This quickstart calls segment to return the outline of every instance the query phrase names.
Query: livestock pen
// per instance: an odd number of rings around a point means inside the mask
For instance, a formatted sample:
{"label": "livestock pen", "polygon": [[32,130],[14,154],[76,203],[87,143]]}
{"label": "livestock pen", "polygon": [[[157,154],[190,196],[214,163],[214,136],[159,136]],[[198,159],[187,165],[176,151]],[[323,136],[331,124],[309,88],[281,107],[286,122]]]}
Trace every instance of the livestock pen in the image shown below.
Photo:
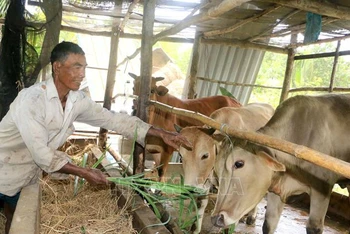
{"label": "livestock pen", "polygon": [[[11,102],[21,89],[50,77],[49,52],[60,40],[72,40],[78,42],[87,52],[88,62],[86,84],[83,88],[96,102],[103,103],[104,108],[113,109],[113,97],[124,94],[131,98],[131,82],[126,77],[129,71],[141,76],[143,80],[139,102],[140,112],[139,117],[147,121],[147,115],[150,80],[158,69],[153,49],[159,41],[177,44],[189,44],[193,50],[188,59],[183,53],[181,60],[190,62],[185,68],[186,78],[182,80],[183,89],[182,98],[203,97],[217,95],[222,85],[243,104],[248,103],[254,89],[265,89],[267,97],[277,92],[281,102],[294,94],[302,92],[349,92],[349,87],[339,87],[336,76],[340,58],[348,56],[350,51],[343,51],[342,47],[350,36],[350,3],[346,0],[331,0],[327,1],[309,0],[212,0],[149,0],[145,1],[133,0],[101,0],[15,1],[5,0],[0,2],[0,23],[3,29],[0,36],[2,40],[0,55],[0,117],[3,117]],[[293,77],[293,68],[296,62],[325,57],[332,59],[329,82],[321,87],[296,86]],[[39,232],[39,205],[41,201],[40,186],[36,185],[23,190],[18,212],[25,211],[14,219],[25,234]],[[266,51],[283,56],[286,63],[282,85],[256,84],[258,73]],[[143,213],[135,213],[134,220],[140,220],[134,227],[141,228],[143,233],[148,231],[153,232],[167,233],[164,227],[152,225],[160,222],[149,209]],[[338,43],[327,53],[301,55],[299,49],[311,45],[315,45],[333,42]],[[348,200],[338,194],[334,199],[336,206],[331,203],[330,208],[340,213],[349,211]],[[144,158],[137,155],[144,150],[137,145],[134,158],[133,169],[134,173],[143,173],[145,168]],[[109,133],[104,129],[93,129],[101,149],[105,147]],[[6,12],[10,3],[18,4],[16,10]],[[218,231],[207,220],[208,230]],[[247,228],[248,232],[255,232],[259,233],[261,229]],[[347,173],[347,167],[339,166],[341,173]],[[244,226],[238,225],[237,230],[244,233]],[[290,233],[285,229],[277,229],[278,233]],[[119,106],[131,101],[129,97],[125,99]],[[319,160],[328,167],[334,164]],[[103,92],[95,92],[94,88],[99,88]],[[143,220],[153,220],[143,224]],[[296,226],[296,222],[286,226]],[[134,198],[143,203],[142,199]],[[269,68],[274,69],[273,63]],[[22,233],[16,230],[15,234]],[[344,215],[349,219],[349,214]],[[261,223],[257,222],[258,228]]]}

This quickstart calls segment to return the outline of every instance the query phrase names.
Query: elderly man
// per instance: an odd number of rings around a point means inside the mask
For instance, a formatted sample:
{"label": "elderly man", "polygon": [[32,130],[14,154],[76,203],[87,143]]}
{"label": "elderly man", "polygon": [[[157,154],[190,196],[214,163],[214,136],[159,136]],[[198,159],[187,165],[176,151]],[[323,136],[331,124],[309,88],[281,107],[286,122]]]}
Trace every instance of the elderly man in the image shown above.
{"label": "elderly man", "polygon": [[146,136],[152,136],[161,137],[166,143],[175,148],[179,148],[181,144],[191,147],[189,142],[181,135],[151,126],[136,117],[110,111],[97,104],[79,90],[82,81],[85,76],[85,69],[87,65],[84,51],[76,44],[69,42],[61,42],[53,49],[51,56],[52,74],[53,78],[34,85],[21,91],[11,105],[9,111],[0,123],[0,198],[4,203],[4,212],[7,219],[5,233],[9,232],[13,214],[22,188],[36,182],[42,172],[53,173],[73,174],[86,179],[90,183],[94,185],[107,184],[106,175],[95,169],[82,168],[70,163],[67,154],[57,150],[74,131],[73,122],[76,121],[107,129],[113,130],[127,137],[133,137],[136,127],[138,133],[137,142],[144,146]]}

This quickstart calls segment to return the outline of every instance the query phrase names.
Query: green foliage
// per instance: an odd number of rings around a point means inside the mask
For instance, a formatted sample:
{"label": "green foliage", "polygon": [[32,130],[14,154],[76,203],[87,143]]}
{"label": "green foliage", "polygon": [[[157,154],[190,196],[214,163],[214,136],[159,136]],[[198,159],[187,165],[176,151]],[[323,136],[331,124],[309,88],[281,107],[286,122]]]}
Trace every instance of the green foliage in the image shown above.
{"label": "green foliage", "polygon": [[228,90],[223,87],[220,86],[219,89],[222,95],[225,96],[226,96],[236,99]]}
{"label": "green foliage", "polygon": [[[291,88],[310,87],[329,87],[330,83],[330,79],[332,71],[334,58],[332,57],[325,57],[327,58],[322,58],[302,60],[295,60],[294,65],[291,82]],[[256,85],[260,85],[276,87],[282,87],[285,74],[287,55],[277,54],[269,52],[266,52],[256,81]],[[279,104],[281,89],[271,89],[255,87],[252,92],[250,99],[250,102],[265,102],[270,104],[275,107]],[[349,87],[350,61],[350,56],[340,56],[338,60],[337,69],[335,74],[334,87]],[[298,48],[298,55],[315,54],[329,52],[334,52],[336,48],[336,42],[328,43]],[[289,95],[290,96],[294,96],[300,94],[306,94],[315,95],[321,92],[296,92]]]}
{"label": "green foliage", "polygon": [[[266,52],[259,72],[257,77],[256,84],[259,85],[269,86],[276,87],[282,87],[283,83],[287,59],[287,55],[271,53],[272,52]],[[279,104],[281,89],[270,89],[255,87],[252,92],[250,99],[250,102],[261,102],[268,103],[275,107]]]}

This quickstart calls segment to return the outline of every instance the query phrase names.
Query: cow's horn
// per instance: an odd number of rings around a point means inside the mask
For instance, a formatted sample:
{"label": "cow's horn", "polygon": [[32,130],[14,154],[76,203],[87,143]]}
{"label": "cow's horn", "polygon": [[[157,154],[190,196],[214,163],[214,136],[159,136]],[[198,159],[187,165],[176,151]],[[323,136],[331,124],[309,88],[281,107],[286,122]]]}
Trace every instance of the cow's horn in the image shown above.
{"label": "cow's horn", "polygon": [[176,124],[174,124],[174,127],[177,132],[180,133],[182,129],[182,127]]}
{"label": "cow's horn", "polygon": [[139,77],[135,74],[130,72],[128,73],[132,78],[137,79]]}

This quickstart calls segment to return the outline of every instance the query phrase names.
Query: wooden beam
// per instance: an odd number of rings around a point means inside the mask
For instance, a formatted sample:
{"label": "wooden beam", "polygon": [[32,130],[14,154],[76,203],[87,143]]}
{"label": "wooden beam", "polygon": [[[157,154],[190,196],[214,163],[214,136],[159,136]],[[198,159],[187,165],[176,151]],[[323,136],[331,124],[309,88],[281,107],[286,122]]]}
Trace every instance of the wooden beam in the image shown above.
{"label": "wooden beam", "polygon": [[[63,31],[67,31],[77,33],[92,35],[100,36],[104,36],[109,37],[111,33],[111,31],[93,31],[77,28],[72,27],[68,26],[61,26],[61,30]],[[167,37],[165,38],[160,39],[160,41],[172,42],[177,43],[193,43],[195,39],[189,38],[171,37]],[[141,40],[142,34],[135,34],[125,33],[121,32],[120,37],[121,38],[133,39],[137,39]]]}
{"label": "wooden beam", "polygon": [[311,12],[324,16],[332,17],[338,19],[350,20],[350,7],[341,6],[337,4],[332,3],[328,1],[310,0],[261,0],[259,1],[278,4],[289,8],[293,8],[302,10],[307,12]]}
{"label": "wooden beam", "polygon": [[336,71],[339,57],[339,50],[341,45],[341,41],[338,41],[337,46],[335,53],[333,65],[330,81],[329,92],[332,92],[333,91],[335,76]]}
{"label": "wooden beam", "polygon": [[248,41],[242,41],[234,39],[206,39],[202,38],[201,41],[201,43],[208,44],[215,44],[231,46],[235,47],[246,48],[261,50],[266,51],[270,51],[275,53],[286,54],[288,53],[288,49],[284,48],[277,47],[264,45],[255,43],[252,43]]}
{"label": "wooden beam", "polygon": [[[327,92],[329,91],[329,87],[303,87],[299,88],[293,88],[289,90],[289,93],[296,92],[312,91],[323,92]],[[333,87],[332,92],[350,92],[350,88]]]}
{"label": "wooden beam", "polygon": [[236,82],[224,81],[215,80],[208,78],[201,77],[197,77],[198,80],[201,80],[206,81],[211,83],[215,83],[229,85],[235,86],[250,87],[256,87],[270,89],[282,89],[282,87],[270,86],[261,85],[251,84],[240,83]]}
{"label": "wooden beam", "polygon": [[203,35],[206,37],[213,37],[211,36],[226,34],[232,32],[238,28],[248,23],[250,23],[256,20],[257,20],[263,16],[268,14],[280,8],[282,6],[274,5],[273,6],[269,8],[258,14],[254,15],[254,16],[240,21],[232,26],[231,26],[227,28],[220,29],[209,31],[204,32]]}
{"label": "wooden beam", "polygon": [[[288,98],[289,90],[290,90],[290,86],[294,64],[295,50],[294,48],[290,48],[289,50],[288,48],[288,55],[286,67],[284,80],[282,90],[280,97],[280,102],[278,103],[281,103]],[[297,35],[295,34],[294,33],[292,38],[293,38],[296,40]]]}
{"label": "wooden beam", "polygon": [[39,182],[34,183],[36,184],[29,185],[23,188],[21,192],[15,212],[13,217],[11,226],[9,234],[25,234],[29,233],[38,234],[40,233],[40,217],[41,195],[41,190]]}
{"label": "wooden beam", "polygon": [[[137,115],[142,121],[148,122],[148,103],[150,92],[150,88],[152,73],[152,48],[154,43],[153,36],[153,32],[155,13],[156,0],[149,0],[144,2],[143,14],[144,16],[142,27],[141,53],[141,64],[140,75],[142,80],[140,90],[140,95],[138,99],[138,108]],[[133,156],[133,174],[143,173],[144,171],[145,156],[146,156],[145,150],[140,144],[136,144]]]}
{"label": "wooden beam", "polygon": [[189,99],[193,99],[195,96],[196,90],[195,92],[196,87],[197,73],[198,70],[199,56],[200,36],[198,32],[197,31],[195,38],[195,42],[193,45],[192,49],[192,53],[189,76],[189,81],[187,93],[187,98]]}
{"label": "wooden beam", "polygon": [[[332,57],[336,56],[337,53],[335,52],[329,52],[325,53],[313,54],[307,55],[303,55],[295,56],[295,60],[313,59],[317,58]],[[350,55],[350,51],[340,51],[339,53],[339,57],[340,56]]]}
{"label": "wooden beam", "polygon": [[[302,32],[304,31],[306,27],[306,23],[302,23],[304,24],[295,25],[285,29],[281,30],[278,31],[265,36],[261,36],[255,37],[255,40],[260,39],[269,39],[273,37],[280,37],[288,35],[294,33]],[[338,20],[336,19],[324,17],[322,19],[322,25],[325,25]]]}
{"label": "wooden beam", "polygon": [[302,43],[298,43],[294,45],[290,45],[293,47],[297,47],[306,46],[314,44],[318,44],[331,42],[343,40],[348,39],[350,38],[350,34],[347,34],[347,35],[340,37],[325,39],[321,40],[317,40],[317,41],[304,44]]}
{"label": "wooden beam", "polygon": [[285,16],[279,21],[278,21],[274,24],[266,29],[258,35],[255,36],[248,39],[251,42],[255,41],[255,40],[264,35],[268,33],[273,31],[273,30],[276,26],[281,24],[285,22],[284,21],[288,19],[292,16],[300,12],[302,10],[295,10],[291,12]]}
{"label": "wooden beam", "polygon": [[175,25],[155,35],[154,40],[157,41],[161,39],[170,35],[173,35],[194,24],[211,19],[217,17],[230,10],[241,5],[246,2],[248,2],[251,0],[224,0],[221,2],[216,6],[211,8],[207,11],[191,17],[187,17],[183,20]]}

